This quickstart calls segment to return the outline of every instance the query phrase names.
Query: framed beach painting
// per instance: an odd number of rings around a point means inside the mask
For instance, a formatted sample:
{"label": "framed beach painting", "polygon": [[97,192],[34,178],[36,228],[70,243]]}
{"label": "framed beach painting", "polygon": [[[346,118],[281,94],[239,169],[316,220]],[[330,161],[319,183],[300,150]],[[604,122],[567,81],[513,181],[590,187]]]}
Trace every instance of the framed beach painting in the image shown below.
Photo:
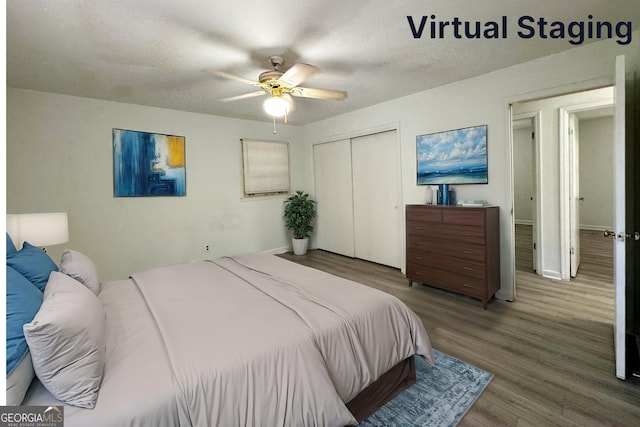
{"label": "framed beach painting", "polygon": [[417,180],[417,185],[459,184],[488,184],[487,131],[487,125],[479,125],[470,127],[429,134],[420,135],[416,136]]}
{"label": "framed beach painting", "polygon": [[113,128],[114,185],[114,197],[178,196],[186,196],[185,137],[120,129]]}

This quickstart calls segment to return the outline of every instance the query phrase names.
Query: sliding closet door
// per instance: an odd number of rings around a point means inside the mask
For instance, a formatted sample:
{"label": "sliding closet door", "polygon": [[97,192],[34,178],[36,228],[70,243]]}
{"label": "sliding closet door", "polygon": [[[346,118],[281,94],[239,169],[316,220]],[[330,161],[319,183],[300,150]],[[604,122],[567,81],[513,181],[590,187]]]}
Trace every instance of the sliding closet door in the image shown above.
{"label": "sliding closet door", "polygon": [[351,152],[350,139],[314,145],[313,150],[315,182],[315,194],[317,202],[316,243],[317,248],[352,257],[355,256],[354,247],[352,179],[351,170]]}
{"label": "sliding closet door", "polygon": [[401,209],[397,145],[397,135],[395,130],[351,139],[352,159],[355,251],[355,257],[394,267],[401,268],[401,243],[402,215]]}

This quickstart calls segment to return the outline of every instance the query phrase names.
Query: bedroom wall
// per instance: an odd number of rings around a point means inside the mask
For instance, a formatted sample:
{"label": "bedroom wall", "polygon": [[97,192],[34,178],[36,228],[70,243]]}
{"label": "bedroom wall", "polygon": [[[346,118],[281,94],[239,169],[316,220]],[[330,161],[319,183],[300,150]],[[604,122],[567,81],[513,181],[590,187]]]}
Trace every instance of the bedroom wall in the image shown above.
{"label": "bedroom wall", "polygon": [[612,116],[579,120],[580,138],[580,171],[585,172],[580,174],[580,195],[585,198],[580,207],[580,225],[582,229],[604,230],[613,228],[614,220],[614,203],[613,196],[614,192],[613,173],[611,169],[603,168],[603,165],[613,164],[613,147],[614,121]]}
{"label": "bedroom wall", "polygon": [[[7,178],[6,199],[7,213],[66,211],[69,217],[70,241],[66,244],[47,248],[54,261],[59,262],[63,248],[73,248],[89,255],[97,263],[102,280],[123,278],[134,272],[150,267],[241,253],[285,250],[290,246],[282,217],[283,196],[250,201],[242,198],[240,138],[290,141],[292,186],[295,190],[302,176],[299,128],[279,124],[277,136],[272,133],[272,124],[163,109],[7,88]],[[187,196],[181,197],[115,198],[113,192],[112,127],[185,136]],[[204,249],[206,243],[214,248],[208,255]]]}
{"label": "bedroom wall", "polygon": [[[426,202],[428,188],[416,185],[415,135],[488,123],[488,143],[489,185],[455,186],[459,199],[482,199],[501,208],[501,268],[502,288],[496,296],[506,299],[514,299],[513,233],[511,217],[512,201],[510,166],[511,162],[508,105],[513,102],[572,92],[612,83],[616,55],[626,54],[627,69],[640,69],[640,57],[636,43],[624,47],[608,41],[602,41],[573,49],[470,79],[443,86],[307,125],[304,129],[304,137],[307,144],[307,168],[306,188],[313,191],[313,167],[311,146],[315,142],[329,141],[366,133],[385,124],[397,124],[401,136],[402,188],[403,204]],[[634,31],[633,37],[636,41],[640,32]],[[548,219],[558,222],[558,217]]]}

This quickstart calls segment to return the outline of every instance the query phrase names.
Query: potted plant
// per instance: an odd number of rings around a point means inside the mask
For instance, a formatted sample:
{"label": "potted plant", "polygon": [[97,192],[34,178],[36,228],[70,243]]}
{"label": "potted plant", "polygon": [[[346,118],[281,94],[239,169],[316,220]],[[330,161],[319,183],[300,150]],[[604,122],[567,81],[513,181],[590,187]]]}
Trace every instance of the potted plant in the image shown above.
{"label": "potted plant", "polygon": [[286,223],[286,227],[293,231],[293,249],[295,255],[304,255],[308,247],[308,242],[310,235],[313,230],[312,223],[316,215],[316,201],[309,199],[309,195],[301,191],[296,191],[296,193],[290,196],[285,202],[284,216]]}

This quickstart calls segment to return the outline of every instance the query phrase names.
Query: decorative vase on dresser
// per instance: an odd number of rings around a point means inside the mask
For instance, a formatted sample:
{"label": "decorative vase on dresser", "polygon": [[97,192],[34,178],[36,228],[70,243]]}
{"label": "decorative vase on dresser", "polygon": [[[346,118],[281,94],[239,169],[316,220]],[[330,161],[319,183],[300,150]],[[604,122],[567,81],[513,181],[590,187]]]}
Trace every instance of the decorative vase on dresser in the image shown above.
{"label": "decorative vase on dresser", "polygon": [[437,205],[406,205],[406,275],[409,280],[409,286],[416,282],[466,295],[481,300],[484,310],[500,286],[500,248],[499,225],[499,206],[470,207]]}

